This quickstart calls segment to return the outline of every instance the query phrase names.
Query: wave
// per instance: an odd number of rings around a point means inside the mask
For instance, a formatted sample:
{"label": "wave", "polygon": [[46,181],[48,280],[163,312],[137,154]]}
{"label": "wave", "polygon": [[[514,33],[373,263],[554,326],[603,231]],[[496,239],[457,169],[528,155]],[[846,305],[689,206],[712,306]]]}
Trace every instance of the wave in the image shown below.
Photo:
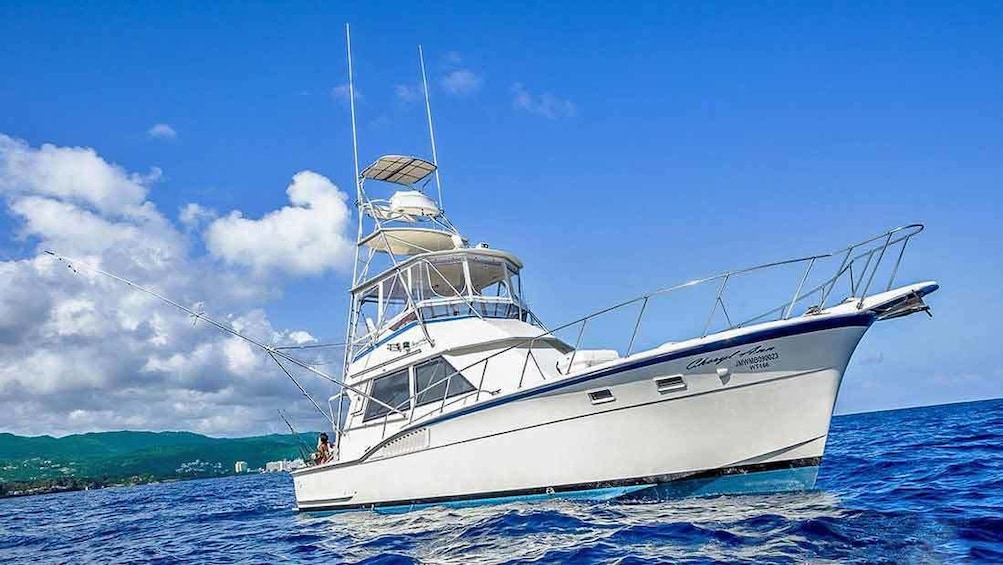
{"label": "wave", "polygon": [[1003,402],[988,402],[835,417],[816,492],[736,496],[637,503],[616,502],[594,503],[556,500],[459,509],[431,508],[403,514],[351,513],[320,517],[295,514],[290,477],[278,474],[245,476],[0,500],[0,561],[202,562],[493,563],[699,563],[721,561],[742,563],[823,561],[836,562],[1003,562]]}

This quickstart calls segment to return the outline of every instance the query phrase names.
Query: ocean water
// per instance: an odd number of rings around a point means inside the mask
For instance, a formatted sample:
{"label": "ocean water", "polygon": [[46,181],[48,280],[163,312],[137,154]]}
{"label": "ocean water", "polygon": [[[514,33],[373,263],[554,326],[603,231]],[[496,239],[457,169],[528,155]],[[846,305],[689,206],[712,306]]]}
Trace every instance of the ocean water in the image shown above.
{"label": "ocean water", "polygon": [[433,508],[393,516],[363,511],[318,518],[295,513],[291,480],[286,474],[258,475],[0,500],[0,562],[171,562],[536,563],[589,562],[617,563],[788,562],[1003,563],[1003,400],[836,417],[815,491],[801,493],[685,499],[642,504],[569,502],[521,503],[456,510]]}

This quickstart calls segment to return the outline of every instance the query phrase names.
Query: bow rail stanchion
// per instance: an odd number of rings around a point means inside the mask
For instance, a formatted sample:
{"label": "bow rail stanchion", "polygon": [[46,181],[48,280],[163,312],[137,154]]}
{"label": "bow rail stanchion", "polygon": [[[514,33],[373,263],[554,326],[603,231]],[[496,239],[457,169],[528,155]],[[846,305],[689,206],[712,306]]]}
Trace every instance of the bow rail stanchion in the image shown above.
{"label": "bow rail stanchion", "polygon": [[[526,375],[534,348],[541,339],[554,338],[556,332],[580,325],[567,369],[558,371],[565,376],[572,372],[572,365],[585,333],[585,325],[602,316],[641,303],[627,349],[628,357],[633,350],[638,331],[651,299],[672,294],[680,290],[720,281],[710,312],[700,338],[707,338],[716,309],[721,308],[728,322],[727,330],[739,328],[779,313],[779,320],[790,319],[797,304],[818,293],[820,299],[802,315],[812,315],[822,310],[839,280],[850,274],[851,295],[855,298],[859,308],[888,248],[901,244],[886,290],[891,288],[902,261],[906,243],[924,229],[923,224],[911,224],[887,231],[879,235],[832,252],[762,264],[691,281],[657,290],[594,312],[588,315],[545,331],[533,337],[528,338],[454,371],[417,392],[411,399],[459,374],[465,373],[487,363],[493,358],[519,348],[526,348],[527,352],[516,391],[523,389]],[[800,277],[792,299],[755,317],[736,324],[732,322],[726,311],[724,298],[729,282],[739,276],[799,264],[806,264],[804,274]],[[802,291],[811,273],[820,261],[843,256],[842,260],[834,275],[806,292]],[[462,395],[455,400],[421,416],[411,418],[410,423],[415,424],[434,415],[443,413],[448,405],[464,401],[467,395]],[[865,257],[866,261],[859,274],[859,284],[852,280],[854,264]],[[491,391],[483,390],[483,377],[477,388],[469,393],[475,395],[475,402],[480,400],[482,391],[490,398]],[[867,283],[858,297],[856,292],[867,277]],[[486,366],[478,369],[484,374]]]}

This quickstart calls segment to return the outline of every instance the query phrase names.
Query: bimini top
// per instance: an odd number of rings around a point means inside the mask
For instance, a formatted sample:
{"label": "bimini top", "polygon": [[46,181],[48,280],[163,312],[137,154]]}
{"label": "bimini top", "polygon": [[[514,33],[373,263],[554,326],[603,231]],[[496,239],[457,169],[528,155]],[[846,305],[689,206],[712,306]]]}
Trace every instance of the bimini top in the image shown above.
{"label": "bimini top", "polygon": [[396,155],[385,155],[364,169],[361,174],[362,178],[389,182],[407,186],[411,186],[426,178],[436,169],[436,165],[423,159],[415,157]]}

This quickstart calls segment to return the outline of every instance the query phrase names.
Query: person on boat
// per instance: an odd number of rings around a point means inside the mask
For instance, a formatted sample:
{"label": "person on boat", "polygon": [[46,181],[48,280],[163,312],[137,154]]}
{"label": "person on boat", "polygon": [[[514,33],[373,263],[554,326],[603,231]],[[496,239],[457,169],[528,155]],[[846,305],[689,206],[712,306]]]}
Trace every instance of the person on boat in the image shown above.
{"label": "person on boat", "polygon": [[326,433],[321,433],[318,440],[317,450],[314,454],[314,464],[322,464],[328,462],[331,458],[332,453],[331,448],[328,442],[328,437]]}

